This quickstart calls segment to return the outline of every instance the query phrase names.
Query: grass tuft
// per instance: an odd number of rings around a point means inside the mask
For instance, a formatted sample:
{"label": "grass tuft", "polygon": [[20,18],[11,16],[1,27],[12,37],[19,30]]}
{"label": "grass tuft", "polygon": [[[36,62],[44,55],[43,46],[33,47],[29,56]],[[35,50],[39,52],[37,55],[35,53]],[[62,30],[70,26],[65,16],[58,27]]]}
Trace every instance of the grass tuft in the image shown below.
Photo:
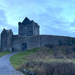
{"label": "grass tuft", "polygon": [[10,53],[10,51],[2,51],[4,52],[0,52],[0,57],[4,56],[5,55]]}

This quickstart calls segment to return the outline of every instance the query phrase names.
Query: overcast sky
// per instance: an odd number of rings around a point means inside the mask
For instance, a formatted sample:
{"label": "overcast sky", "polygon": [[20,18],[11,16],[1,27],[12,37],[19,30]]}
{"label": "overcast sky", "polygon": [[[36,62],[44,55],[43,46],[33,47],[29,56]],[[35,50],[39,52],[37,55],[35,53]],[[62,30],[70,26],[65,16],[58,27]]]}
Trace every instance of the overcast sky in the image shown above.
{"label": "overcast sky", "polygon": [[40,34],[54,35],[67,36],[75,36],[75,0],[0,0],[0,33],[3,29],[4,28],[8,29],[12,29],[12,30],[14,34],[18,34],[18,22],[20,21],[22,22],[25,17],[27,17],[31,20],[33,20],[39,24],[40,26]]}

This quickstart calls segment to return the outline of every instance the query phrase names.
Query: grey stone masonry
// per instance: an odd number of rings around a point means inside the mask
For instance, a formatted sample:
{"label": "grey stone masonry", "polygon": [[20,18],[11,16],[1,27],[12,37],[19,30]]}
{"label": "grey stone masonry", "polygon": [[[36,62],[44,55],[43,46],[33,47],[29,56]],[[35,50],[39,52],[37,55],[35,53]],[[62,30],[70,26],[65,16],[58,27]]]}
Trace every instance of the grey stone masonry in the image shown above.
{"label": "grey stone masonry", "polygon": [[12,30],[8,30],[4,29],[3,30],[1,34],[1,50],[4,51],[10,50],[10,51],[14,50],[15,51],[23,51],[28,49],[32,49],[36,47],[41,47],[45,45],[46,44],[60,45],[64,45],[62,44],[66,45],[70,45],[75,44],[75,37],[71,37],[61,36],[45,35],[39,35],[39,25],[32,20],[30,20],[26,17],[23,21],[18,23],[18,35],[13,35],[13,34]]}
{"label": "grey stone masonry", "polygon": [[13,33],[11,29],[9,30],[7,30],[4,28],[1,34],[1,49],[2,51],[6,51],[10,49],[11,47],[12,49],[12,41]]}
{"label": "grey stone masonry", "polygon": [[26,36],[39,35],[39,25],[32,20],[31,22],[27,17],[23,20],[22,24],[20,21],[18,24],[19,25],[18,28],[19,26],[18,31],[18,35],[25,36]]}

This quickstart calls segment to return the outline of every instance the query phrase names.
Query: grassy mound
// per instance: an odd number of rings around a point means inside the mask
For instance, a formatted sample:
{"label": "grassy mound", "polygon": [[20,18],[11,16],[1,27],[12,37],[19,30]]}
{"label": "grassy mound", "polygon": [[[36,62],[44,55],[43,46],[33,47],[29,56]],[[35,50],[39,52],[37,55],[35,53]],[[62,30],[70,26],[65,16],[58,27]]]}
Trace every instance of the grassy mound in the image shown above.
{"label": "grassy mound", "polygon": [[[42,75],[75,75],[75,64],[73,63],[59,63],[55,62],[49,63],[40,62],[36,62],[32,61],[34,62],[29,62],[25,64],[24,64],[20,67],[22,67],[22,71],[21,68],[18,68],[18,70],[26,74],[26,75],[30,75],[23,71],[24,69],[27,70],[27,68],[29,72],[29,70],[33,72],[32,73],[36,73],[36,75],[39,75],[37,74]],[[33,75],[34,74],[32,74],[32,75]]]}
{"label": "grassy mound", "polygon": [[27,62],[28,62],[28,60],[27,56],[36,52],[38,52],[38,49],[40,48],[34,48],[34,49],[21,52],[12,56],[10,59],[11,64],[13,65],[16,70],[20,65],[21,67],[21,64],[23,64]]}
{"label": "grassy mound", "polygon": [[[41,73],[41,69],[44,69],[44,72],[47,66],[44,66],[43,64],[45,63],[49,65],[49,63],[54,63],[55,62],[64,64],[62,63],[71,63],[69,62],[75,63],[75,51],[73,47],[71,46],[57,46],[47,45],[41,48],[35,48],[31,50],[24,51],[15,55],[13,55],[10,59],[11,63],[17,71],[18,70],[22,71],[20,70],[21,68],[26,69],[32,71],[33,71],[37,72],[41,74],[40,71]],[[41,67],[37,64],[39,63],[42,64],[42,66]],[[57,63],[56,67],[58,65]]]}

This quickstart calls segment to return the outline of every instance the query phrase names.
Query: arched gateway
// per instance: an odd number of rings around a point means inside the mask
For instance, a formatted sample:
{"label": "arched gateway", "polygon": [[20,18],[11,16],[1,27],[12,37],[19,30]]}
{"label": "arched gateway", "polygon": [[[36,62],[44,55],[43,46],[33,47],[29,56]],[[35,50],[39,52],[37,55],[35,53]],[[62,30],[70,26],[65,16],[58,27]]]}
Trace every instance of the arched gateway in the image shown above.
{"label": "arched gateway", "polygon": [[27,49],[27,43],[22,43],[22,51],[28,50]]}

